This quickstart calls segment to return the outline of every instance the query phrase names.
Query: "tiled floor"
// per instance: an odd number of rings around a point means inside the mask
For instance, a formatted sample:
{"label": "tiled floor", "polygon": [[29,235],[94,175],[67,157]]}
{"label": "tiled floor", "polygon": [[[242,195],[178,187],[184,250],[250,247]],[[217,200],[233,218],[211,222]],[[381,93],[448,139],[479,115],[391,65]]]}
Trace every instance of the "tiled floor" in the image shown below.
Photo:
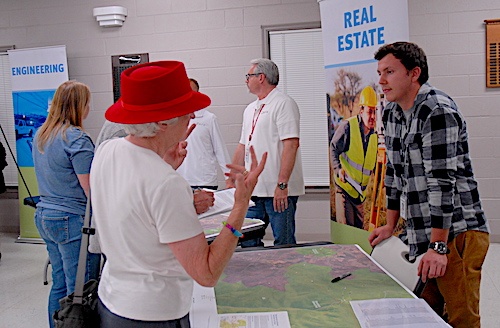
{"label": "tiled floor", "polygon": [[[45,246],[41,244],[16,243],[16,234],[0,234],[0,249],[2,256],[0,263],[0,328],[24,328],[47,327],[46,306],[50,285],[43,285],[43,270],[47,256]],[[499,327],[500,319],[500,314],[498,310],[500,303],[500,244],[491,244],[484,266],[481,293],[482,328],[494,328]]]}

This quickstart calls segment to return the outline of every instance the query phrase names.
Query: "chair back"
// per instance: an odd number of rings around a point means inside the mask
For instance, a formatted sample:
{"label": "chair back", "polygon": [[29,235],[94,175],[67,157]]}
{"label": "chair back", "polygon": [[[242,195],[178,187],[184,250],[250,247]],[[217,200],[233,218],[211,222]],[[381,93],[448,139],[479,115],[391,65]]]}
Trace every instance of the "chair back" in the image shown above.
{"label": "chair back", "polygon": [[392,236],[375,246],[370,256],[383,268],[411,291],[416,291],[417,283],[419,282],[418,267],[421,256],[420,256],[413,262],[408,261],[409,247],[398,238],[394,236]]}

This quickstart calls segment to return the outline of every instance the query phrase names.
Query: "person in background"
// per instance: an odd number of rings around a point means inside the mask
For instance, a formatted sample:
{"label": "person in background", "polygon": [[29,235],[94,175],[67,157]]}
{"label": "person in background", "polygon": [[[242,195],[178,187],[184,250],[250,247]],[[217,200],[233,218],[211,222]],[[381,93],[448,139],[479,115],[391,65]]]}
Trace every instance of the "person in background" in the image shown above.
{"label": "person in background", "polygon": [[[279,73],[277,65],[269,59],[262,58],[251,61],[251,66],[246,77],[246,82],[249,92],[257,96],[257,100],[248,105],[244,112],[241,137],[233,157],[233,165],[244,165],[248,168],[251,164],[250,148],[254,147],[257,154],[267,152],[269,156],[268,163],[254,191],[252,201],[256,204],[248,210],[247,217],[261,219],[268,225],[270,222],[273,232],[275,245],[296,244],[295,231],[295,219],[298,197],[305,192],[299,144],[300,132],[300,114],[298,106],[293,99],[277,89],[279,78]],[[262,236],[241,242],[241,247],[263,246]],[[230,188],[234,182],[228,178],[226,185]]]}
{"label": "person in background", "polygon": [[378,146],[377,134],[375,132],[377,97],[376,93],[370,85],[362,90],[359,100],[360,111],[358,115],[342,121],[336,131],[330,144],[330,157],[333,170],[336,190],[335,202],[336,206],[336,221],[363,229],[364,225],[364,201],[366,197],[366,190],[376,163]]}
{"label": "person in background", "polygon": [[423,254],[419,264],[418,274],[426,285],[421,297],[453,327],[480,327],[479,300],[481,270],[489,245],[489,228],[480,200],[477,183],[474,177],[469,151],[467,125],[455,102],[446,94],[427,83],[429,77],[427,61],[424,51],[417,44],[406,42],[397,42],[380,47],[375,54],[378,65],[379,82],[388,102],[383,117],[388,161],[385,180],[387,200],[387,224],[374,230],[368,238],[373,247],[393,234],[400,216],[405,220],[404,231],[400,237],[409,245],[410,261]]}
{"label": "person in background", "polygon": [[119,138],[124,137],[127,135],[125,132],[124,128],[119,124],[114,123],[107,120],[106,119],[100,131],[95,144],[96,148],[97,149],[101,143],[109,139]]}
{"label": "person in background", "polygon": [[[61,84],[55,92],[46,121],[39,129],[35,136],[32,153],[40,197],[35,213],[35,223],[40,235],[45,242],[52,268],[52,276],[53,284],[50,292],[48,304],[48,311],[50,327],[54,325],[52,319],[54,312],[60,308],[59,300],[74,291],[82,234],[82,229],[89,190],[89,175],[94,153],[94,145],[88,135],[84,132],[82,123],[89,113],[90,97],[90,90],[86,85],[75,81],[68,81]],[[98,278],[100,267],[100,256],[88,253],[86,273],[86,280]]]}
{"label": "person in background", "polygon": [[267,154],[263,154],[259,164],[252,148],[251,153],[252,165],[247,168],[230,164],[229,177],[235,181],[234,205],[222,230],[212,243],[208,245],[193,205],[193,193],[188,183],[175,171],[187,155],[185,138],[188,134],[188,125],[195,111],[207,107],[210,103],[208,96],[191,90],[183,63],[175,61],[162,61],[136,65],[124,71],[121,76],[121,98],[107,110],[105,115],[108,121],[123,124],[128,137],[109,140],[99,146],[92,166],[90,180],[94,218],[100,237],[101,247],[108,260],[104,265],[98,290],[99,298],[98,309],[101,321],[101,328],[116,327],[190,327],[188,312],[192,303],[193,280],[203,286],[214,286],[235,250],[253,189],[265,165]]}
{"label": "person in background", "polygon": [[[216,190],[218,189],[217,174],[217,163],[223,173],[230,172],[226,165],[231,162],[227,148],[221,134],[217,120],[217,117],[206,109],[202,109],[194,113],[195,117],[191,120],[191,124],[195,124],[196,127],[187,139],[188,144],[186,149],[188,153],[184,161],[177,170],[191,186],[194,189],[202,188]],[[195,91],[199,91],[199,83],[194,79],[190,78],[190,82],[191,88]]]}

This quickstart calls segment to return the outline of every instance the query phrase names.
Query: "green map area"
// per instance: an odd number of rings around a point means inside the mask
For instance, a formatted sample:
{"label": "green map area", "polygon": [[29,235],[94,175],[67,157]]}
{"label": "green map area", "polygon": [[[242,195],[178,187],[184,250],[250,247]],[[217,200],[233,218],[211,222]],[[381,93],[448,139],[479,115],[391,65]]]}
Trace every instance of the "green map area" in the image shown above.
{"label": "green map area", "polygon": [[[317,246],[250,251],[235,253],[215,289],[218,313],[236,313],[278,311],[288,311],[291,327],[360,327],[350,305],[349,301],[382,298],[408,298],[412,296],[386,274],[354,245],[323,245]],[[351,272],[349,277],[335,283],[331,283],[332,278]]]}

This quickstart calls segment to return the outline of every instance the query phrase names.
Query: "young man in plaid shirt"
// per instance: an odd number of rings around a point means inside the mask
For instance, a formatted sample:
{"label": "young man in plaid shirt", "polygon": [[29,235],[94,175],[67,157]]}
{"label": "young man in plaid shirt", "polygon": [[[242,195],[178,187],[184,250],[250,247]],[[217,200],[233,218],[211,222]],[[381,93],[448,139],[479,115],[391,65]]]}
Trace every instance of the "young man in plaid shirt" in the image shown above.
{"label": "young man in plaid shirt", "polygon": [[480,202],[477,184],[473,174],[469,152],[466,123],[456,104],[448,95],[428,84],[428,68],[425,53],[417,45],[407,42],[395,42],[381,47],[375,54],[378,65],[379,82],[388,102],[383,117],[388,162],[385,181],[387,198],[387,225],[375,229],[368,238],[373,247],[392,235],[400,216],[405,220],[405,228],[400,238],[410,246],[410,259],[422,254],[418,273],[427,285],[421,296],[454,327],[480,327],[479,299],[481,268],[489,246],[489,228]]}

